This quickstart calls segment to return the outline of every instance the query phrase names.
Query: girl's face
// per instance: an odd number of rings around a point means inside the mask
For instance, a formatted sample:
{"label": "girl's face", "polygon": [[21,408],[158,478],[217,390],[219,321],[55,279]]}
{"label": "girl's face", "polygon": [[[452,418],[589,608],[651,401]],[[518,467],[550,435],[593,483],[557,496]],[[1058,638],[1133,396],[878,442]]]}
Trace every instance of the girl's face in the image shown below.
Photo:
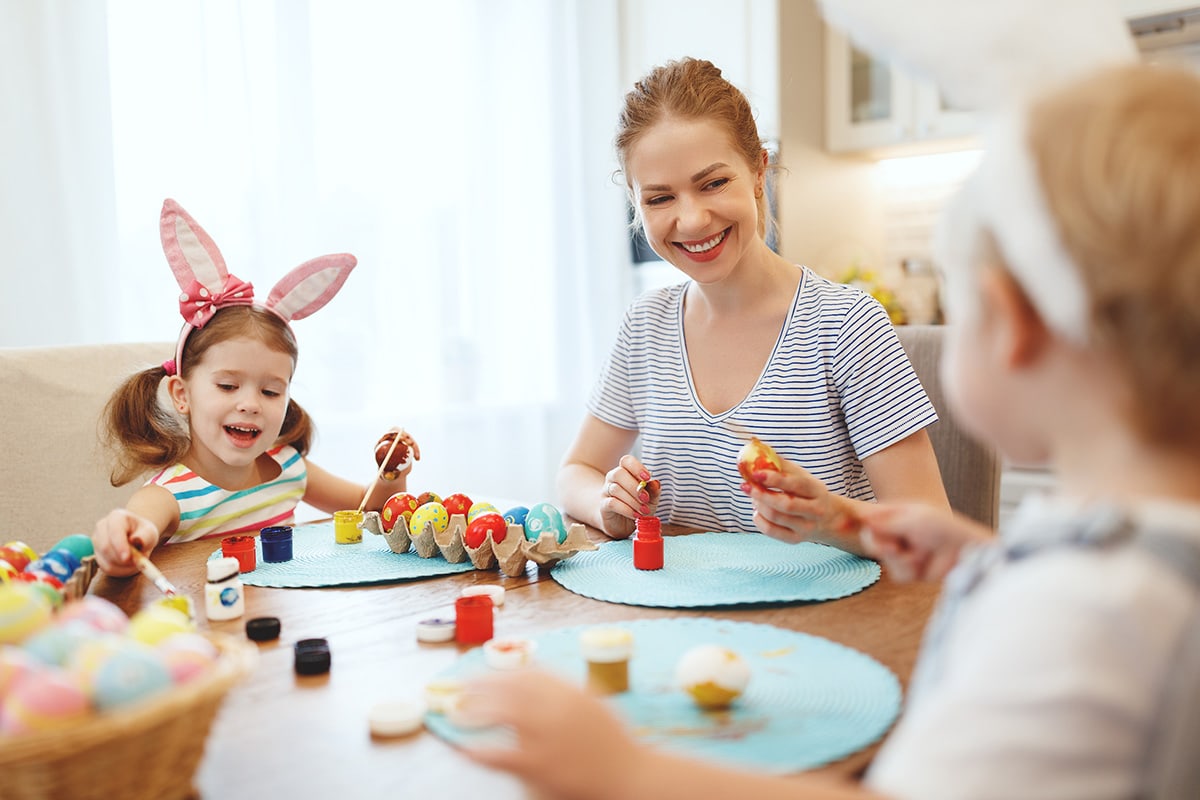
{"label": "girl's face", "polygon": [[660,256],[699,284],[714,283],[728,276],[750,251],[766,245],[758,234],[757,192],[763,191],[764,168],[752,169],[721,126],[711,121],[667,118],[648,129],[631,147],[626,158],[627,177],[650,246]]}
{"label": "girl's face", "polygon": [[294,364],[287,354],[271,349],[257,339],[236,338],[212,345],[190,371],[187,379],[171,384],[172,398],[189,416],[193,456],[203,462],[212,463],[213,458],[228,467],[248,467],[275,443],[281,431],[288,404],[289,386]]}

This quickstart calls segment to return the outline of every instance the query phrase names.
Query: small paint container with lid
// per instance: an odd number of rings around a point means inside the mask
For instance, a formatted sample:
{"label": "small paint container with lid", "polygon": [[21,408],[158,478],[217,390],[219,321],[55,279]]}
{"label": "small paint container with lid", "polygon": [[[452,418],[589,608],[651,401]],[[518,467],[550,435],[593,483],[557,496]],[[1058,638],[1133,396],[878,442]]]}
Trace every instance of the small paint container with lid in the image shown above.
{"label": "small paint container with lid", "polygon": [[293,557],[293,527],[285,526],[274,526],[261,529],[260,536],[264,562],[278,563],[290,561]]}
{"label": "small paint container with lid", "polygon": [[334,523],[335,543],[340,544],[347,544],[360,543],[362,539],[362,531],[361,526],[365,517],[364,512],[356,510],[342,510],[334,512]]}
{"label": "small paint container with lid", "polygon": [[649,516],[637,517],[633,545],[633,562],[636,569],[651,571],[662,569],[664,564],[664,542],[661,533],[661,525],[659,517]]}
{"label": "small paint container with lid", "polygon": [[256,538],[252,536],[242,535],[234,535],[222,539],[222,553],[224,557],[237,559],[240,572],[250,572],[257,568]]}
{"label": "small paint container with lid", "polygon": [[455,623],[455,637],[457,642],[465,644],[477,644],[485,642],[493,637],[494,625],[494,605],[491,597],[485,594],[459,597],[455,603],[456,618]]}
{"label": "small paint container with lid", "polygon": [[614,627],[600,627],[585,629],[580,636],[580,645],[583,656],[587,663],[587,684],[589,689],[600,694],[613,694],[627,691],[629,687],[628,665],[633,652],[633,635],[628,629]]}

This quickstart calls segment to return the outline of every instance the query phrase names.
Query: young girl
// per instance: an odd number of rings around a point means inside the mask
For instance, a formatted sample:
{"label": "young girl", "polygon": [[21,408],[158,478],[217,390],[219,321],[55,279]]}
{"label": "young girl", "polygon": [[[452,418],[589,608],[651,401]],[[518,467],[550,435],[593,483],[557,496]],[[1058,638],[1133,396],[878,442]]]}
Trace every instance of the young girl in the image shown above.
{"label": "young girl", "polygon": [[[120,486],[149,471],[155,472],[122,509],[116,509],[96,523],[93,537],[99,567],[116,577],[136,573],[129,547],[148,553],[160,543],[256,532],[265,526],[290,524],[300,500],[327,512],[359,506],[367,487],[336,477],[305,459],[314,431],[311,418],[288,394],[298,349],[288,320],[303,318],[322,307],[335,295],[356,262],[352,255],[321,256],[295,269],[273,288],[263,305],[255,304],[252,286],[227,273],[222,256],[206,232],[173,200],[166,201],[160,218],[164,250],[183,293],[179,304],[185,321],[173,360],[131,376],[111,397],[104,415],[108,436],[117,454],[112,484]],[[367,501],[366,509],[378,509],[392,493],[404,490],[413,458],[397,463],[408,453],[419,459],[417,443],[404,431],[390,431],[377,445],[376,460],[382,462],[395,436],[401,439]],[[175,413],[159,404],[160,383]]]}
{"label": "young girl", "polygon": [[[747,100],[710,62],[687,58],[653,70],[627,94],[616,137],[616,149],[636,216],[652,248],[689,280],[642,296],[631,305],[588,406],[589,411],[559,473],[558,486],[565,512],[618,538],[630,535],[637,515],[657,514],[666,522],[719,530],[761,531],[785,540],[817,539],[856,549],[858,541],[833,538],[831,522],[872,500],[919,500],[946,507],[947,501],[926,427],[937,419],[883,308],[864,292],[825,280],[775,254],[764,240],[769,218],[765,189],[768,161]],[[768,486],[786,491],[742,493],[736,464],[739,451],[752,434],[769,443],[788,461],[785,479]]]}
{"label": "young girl", "polygon": [[864,510],[867,548],[897,573],[937,579],[955,563],[924,641],[904,712],[860,786],[819,784],[803,776],[781,779],[700,764],[637,745],[604,705],[555,677],[516,674],[478,682],[465,699],[471,723],[506,723],[515,731],[515,748],[475,750],[482,762],[515,772],[556,797],[708,797],[1105,798],[1200,796],[1200,418],[1200,374],[1195,361],[1200,342],[1200,76],[1136,64],[1093,73],[1047,93],[1008,120],[948,219],[959,246],[942,259],[957,287],[950,306],[954,327],[945,371],[958,417],[1016,461],[1050,460],[1061,482],[1057,497],[1026,502],[999,541],[968,522],[917,506],[885,506]]}

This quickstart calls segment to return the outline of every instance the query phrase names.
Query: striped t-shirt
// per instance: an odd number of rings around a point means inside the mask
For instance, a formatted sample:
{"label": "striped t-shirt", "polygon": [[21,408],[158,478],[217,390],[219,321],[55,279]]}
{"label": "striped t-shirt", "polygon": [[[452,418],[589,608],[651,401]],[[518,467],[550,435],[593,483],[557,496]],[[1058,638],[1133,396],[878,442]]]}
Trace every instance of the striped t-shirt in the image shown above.
{"label": "striped t-shirt", "polygon": [[168,467],[146,482],[164,487],[173,494],[180,506],[180,521],[177,531],[168,539],[169,543],[242,533],[255,533],[265,526],[293,524],[295,510],[305,492],[307,477],[306,462],[296,449],[289,445],[280,445],[266,452],[283,468],[280,475],[273,480],[251,488],[233,491],[213,485],[182,464]]}
{"label": "striped t-shirt", "polygon": [[738,405],[716,416],[703,409],[692,386],[683,335],[683,300],[688,282],[652,291],[636,299],[626,313],[615,344],[588,402],[588,410],[597,418],[616,427],[639,431],[638,456],[663,487],[656,514],[666,522],[727,531],[754,531],[751,502],[739,489],[742,479],[736,467],[738,453],[751,434],[773,446],[782,457],[803,466],[835,493],[857,499],[875,498],[861,460],[937,421],[937,415],[914,372],[883,306],[860,289],[831,282],[804,267],[788,320],[756,384]]}

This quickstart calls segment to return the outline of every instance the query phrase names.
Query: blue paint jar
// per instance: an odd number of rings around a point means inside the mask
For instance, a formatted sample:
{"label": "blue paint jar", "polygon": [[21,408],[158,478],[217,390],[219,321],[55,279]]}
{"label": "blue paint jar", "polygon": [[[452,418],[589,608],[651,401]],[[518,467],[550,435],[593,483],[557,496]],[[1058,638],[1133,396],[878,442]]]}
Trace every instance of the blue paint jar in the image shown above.
{"label": "blue paint jar", "polygon": [[272,562],[276,563],[290,561],[293,557],[293,530],[291,526],[272,526],[260,530],[260,538],[264,562]]}

